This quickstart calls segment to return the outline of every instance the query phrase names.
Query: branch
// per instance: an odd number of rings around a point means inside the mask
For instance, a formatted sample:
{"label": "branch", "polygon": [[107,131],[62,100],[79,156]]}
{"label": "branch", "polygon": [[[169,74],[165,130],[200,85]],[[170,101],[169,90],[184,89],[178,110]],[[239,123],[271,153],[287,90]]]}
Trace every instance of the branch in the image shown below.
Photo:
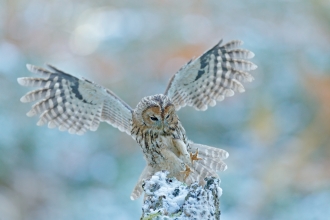
{"label": "branch", "polygon": [[143,213],[142,214],[141,220],[153,220],[164,219],[168,220],[181,219],[197,219],[220,220],[220,213],[219,200],[223,190],[220,187],[220,179],[212,177],[208,178],[205,178],[206,183],[204,187],[199,185],[198,183],[194,183],[189,186],[173,178],[167,178],[168,171],[162,171],[155,174],[151,178],[151,179],[144,182],[143,187],[145,194],[144,204],[142,208]]}

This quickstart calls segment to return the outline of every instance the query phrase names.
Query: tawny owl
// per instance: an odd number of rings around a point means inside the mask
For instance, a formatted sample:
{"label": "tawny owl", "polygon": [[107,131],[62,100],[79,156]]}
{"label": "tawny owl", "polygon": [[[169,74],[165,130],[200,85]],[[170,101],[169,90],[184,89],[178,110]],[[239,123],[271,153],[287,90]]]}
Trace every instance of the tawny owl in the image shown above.
{"label": "tawny owl", "polygon": [[26,115],[28,116],[41,115],[37,125],[41,126],[47,123],[50,128],[58,127],[62,131],[67,130],[71,133],[82,134],[88,130],[96,131],[101,121],[107,122],[120,130],[132,136],[142,148],[147,164],[140,177],[131,195],[131,199],[136,199],[143,193],[142,184],[144,179],[148,179],[156,172],[162,170],[168,170],[171,176],[188,184],[197,181],[202,185],[206,176],[218,177],[217,172],[225,170],[227,166],[222,160],[228,158],[228,153],[224,150],[204,145],[194,143],[188,140],[184,129],[176,113],[182,107],[187,105],[203,111],[216,104],[216,101],[221,101],[227,96],[232,96],[235,91],[244,92],[244,88],[240,81],[252,81],[253,77],[247,72],[257,68],[255,64],[245,60],[255,56],[251,51],[237,48],[243,43],[236,40],[222,45],[222,41],[196,59],[190,61],[177,72],[171,79],[164,94],[160,94],[143,98],[134,110],[111,91],[96,84],[86,79],[80,79],[59,70],[52,66],[48,66],[50,70],[47,70],[27,64],[28,71],[41,74],[45,78],[26,77],[18,79],[18,83],[24,86],[36,86],[41,88],[28,93],[21,98],[21,102],[29,102],[39,100]]}

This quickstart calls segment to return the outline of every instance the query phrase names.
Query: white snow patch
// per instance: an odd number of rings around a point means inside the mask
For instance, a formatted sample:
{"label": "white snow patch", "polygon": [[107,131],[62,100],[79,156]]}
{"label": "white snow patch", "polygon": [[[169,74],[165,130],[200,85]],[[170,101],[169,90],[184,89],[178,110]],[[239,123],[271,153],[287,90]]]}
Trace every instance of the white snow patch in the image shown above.
{"label": "white snow patch", "polygon": [[215,178],[210,178],[206,179],[207,183],[204,187],[194,183],[189,186],[183,183],[178,181],[174,178],[167,178],[169,171],[162,171],[157,173],[144,183],[143,187],[146,194],[146,198],[143,207],[143,218],[149,216],[157,216],[157,219],[162,219],[162,217],[167,217],[174,216],[178,219],[189,219],[193,216],[198,219],[217,219],[216,216],[220,216],[219,199],[222,194],[222,190],[220,187],[220,180]]}

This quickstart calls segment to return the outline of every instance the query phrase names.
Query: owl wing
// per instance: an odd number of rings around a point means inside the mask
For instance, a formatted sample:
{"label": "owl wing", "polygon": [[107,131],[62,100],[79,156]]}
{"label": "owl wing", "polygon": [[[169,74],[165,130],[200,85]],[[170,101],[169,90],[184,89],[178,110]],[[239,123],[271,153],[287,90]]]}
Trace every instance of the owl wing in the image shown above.
{"label": "owl wing", "polygon": [[237,40],[232,41],[222,45],[222,39],[219,43],[196,59],[190,61],[177,72],[171,79],[166,89],[165,93],[173,102],[177,110],[187,105],[192,106],[196,109],[204,111],[210,106],[214,106],[217,101],[221,101],[228,96],[233,96],[235,91],[242,92],[246,91],[241,83],[243,81],[251,82],[254,78],[247,72],[257,68],[257,66],[251,62],[244,60],[254,57],[254,53],[247,50],[238,48],[244,42]]}
{"label": "owl wing", "polygon": [[104,121],[124,132],[130,134],[131,128],[132,110],[130,106],[123,101],[111,91],[85,79],[79,79],[69,74],[63,72],[48,64],[50,71],[28,64],[27,67],[29,71],[40,74],[46,78],[24,77],[18,79],[18,83],[23,86],[27,86],[42,87],[24,95],[20,100],[24,103],[39,100],[26,115],[30,117],[41,114],[37,125],[41,126],[47,123],[49,128],[59,127],[59,130],[63,131],[67,130],[71,133],[78,134],[82,134],[88,130],[96,131],[101,121]]}

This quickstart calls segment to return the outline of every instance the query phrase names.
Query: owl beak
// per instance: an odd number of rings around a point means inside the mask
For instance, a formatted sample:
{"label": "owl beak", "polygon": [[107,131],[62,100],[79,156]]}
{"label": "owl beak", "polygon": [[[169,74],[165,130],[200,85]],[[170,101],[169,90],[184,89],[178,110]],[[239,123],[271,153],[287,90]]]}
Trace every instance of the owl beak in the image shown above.
{"label": "owl beak", "polygon": [[159,130],[163,130],[164,128],[164,126],[162,122],[159,122],[158,127]]}
{"label": "owl beak", "polygon": [[164,133],[167,133],[167,124],[164,122],[162,122],[162,129]]}

